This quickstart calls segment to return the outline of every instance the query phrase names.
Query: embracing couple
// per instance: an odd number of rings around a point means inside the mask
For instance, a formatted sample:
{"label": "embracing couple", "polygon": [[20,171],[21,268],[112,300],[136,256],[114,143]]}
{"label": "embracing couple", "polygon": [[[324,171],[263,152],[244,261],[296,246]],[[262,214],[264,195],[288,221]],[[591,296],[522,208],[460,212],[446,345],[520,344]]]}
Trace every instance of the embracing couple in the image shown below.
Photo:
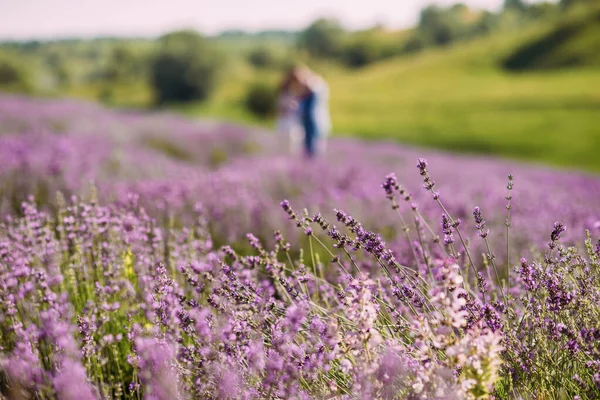
{"label": "embracing couple", "polygon": [[278,117],[277,130],[288,136],[292,151],[297,151],[302,144],[305,156],[311,158],[325,151],[325,139],[331,129],[331,124],[328,105],[329,89],[324,79],[305,67],[293,67],[285,77],[280,87],[280,95],[278,105]]}

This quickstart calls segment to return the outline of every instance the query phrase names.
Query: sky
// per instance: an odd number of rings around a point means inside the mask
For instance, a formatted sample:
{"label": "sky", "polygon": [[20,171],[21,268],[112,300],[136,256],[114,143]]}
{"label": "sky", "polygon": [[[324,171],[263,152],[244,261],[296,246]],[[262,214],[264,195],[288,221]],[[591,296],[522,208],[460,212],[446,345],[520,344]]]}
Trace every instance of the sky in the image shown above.
{"label": "sky", "polygon": [[[157,36],[168,31],[181,28],[192,28],[207,34],[214,34],[227,29],[240,29],[253,31],[271,29],[301,29],[320,16],[336,17],[349,29],[365,28],[380,23],[391,28],[409,27],[417,21],[419,10],[429,3],[445,5],[454,4],[456,0],[166,0],[0,0],[0,39],[52,39],[68,37],[89,37],[101,35],[118,36]],[[462,2],[474,8],[497,9],[502,6],[503,0],[463,0]]]}

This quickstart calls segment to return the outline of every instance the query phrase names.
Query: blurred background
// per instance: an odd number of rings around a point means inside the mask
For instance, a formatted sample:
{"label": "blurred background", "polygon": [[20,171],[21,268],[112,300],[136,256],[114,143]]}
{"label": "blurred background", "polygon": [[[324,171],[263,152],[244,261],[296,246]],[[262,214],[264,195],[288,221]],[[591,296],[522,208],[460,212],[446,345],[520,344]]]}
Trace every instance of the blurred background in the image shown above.
{"label": "blurred background", "polygon": [[166,109],[193,117],[272,127],[278,84],[286,70],[298,63],[308,65],[327,80],[331,93],[330,103],[334,134],[397,142],[466,153],[493,155],[600,173],[600,0],[526,1],[522,0],[408,1],[374,0],[367,1],[311,0],[292,2],[269,0],[184,1],[92,0],[74,2],[67,0],[0,0],[0,91],[43,97],[70,97],[102,103],[110,107],[147,110]]}

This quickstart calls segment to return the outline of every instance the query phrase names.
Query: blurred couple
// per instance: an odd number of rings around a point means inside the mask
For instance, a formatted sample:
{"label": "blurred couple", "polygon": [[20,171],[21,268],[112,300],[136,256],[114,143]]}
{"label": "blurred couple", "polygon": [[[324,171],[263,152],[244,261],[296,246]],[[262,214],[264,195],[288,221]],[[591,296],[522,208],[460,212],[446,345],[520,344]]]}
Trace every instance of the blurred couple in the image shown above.
{"label": "blurred couple", "polygon": [[312,158],[325,151],[325,140],[331,129],[331,123],[328,104],[329,92],[328,86],[322,77],[305,67],[295,67],[287,73],[282,82],[280,88],[278,106],[278,118],[277,127],[278,131],[287,136],[290,144],[290,150],[296,154],[302,146],[306,158]]}

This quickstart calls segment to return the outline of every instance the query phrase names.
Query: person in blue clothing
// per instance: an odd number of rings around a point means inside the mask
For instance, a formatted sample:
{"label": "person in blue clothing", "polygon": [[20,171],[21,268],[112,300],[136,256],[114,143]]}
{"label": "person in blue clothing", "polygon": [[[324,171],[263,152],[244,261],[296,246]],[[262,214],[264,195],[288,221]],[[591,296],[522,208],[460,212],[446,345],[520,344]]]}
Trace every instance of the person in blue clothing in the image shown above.
{"label": "person in blue clothing", "polygon": [[299,110],[301,123],[304,131],[304,153],[308,158],[312,158],[325,151],[325,140],[328,135],[331,128],[328,105],[328,99],[329,91],[327,85],[323,79],[307,68],[303,68],[295,68],[292,74],[293,84],[299,94],[300,104]]}

